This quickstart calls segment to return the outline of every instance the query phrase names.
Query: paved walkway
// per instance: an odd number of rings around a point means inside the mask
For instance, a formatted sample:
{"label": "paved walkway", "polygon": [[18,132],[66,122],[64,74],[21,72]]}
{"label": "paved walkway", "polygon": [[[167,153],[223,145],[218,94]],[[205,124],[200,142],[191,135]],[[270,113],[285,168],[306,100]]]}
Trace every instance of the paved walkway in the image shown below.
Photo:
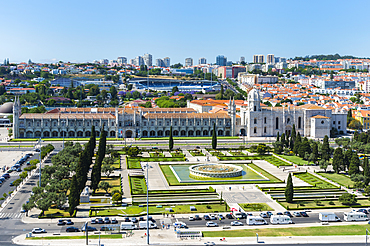
{"label": "paved walkway", "polygon": [[119,156],[121,157],[121,178],[123,193],[123,197],[126,198],[131,198],[130,187],[130,185],[128,179],[128,172],[126,162],[126,156],[124,155]]}

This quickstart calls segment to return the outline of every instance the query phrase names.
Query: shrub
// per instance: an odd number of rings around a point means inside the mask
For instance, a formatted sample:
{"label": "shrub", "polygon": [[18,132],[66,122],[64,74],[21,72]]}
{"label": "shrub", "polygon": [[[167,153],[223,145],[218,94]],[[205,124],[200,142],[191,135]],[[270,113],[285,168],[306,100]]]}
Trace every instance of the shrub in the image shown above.
{"label": "shrub", "polygon": [[209,205],[206,206],[207,209],[211,209],[212,207]]}
{"label": "shrub", "polygon": [[331,202],[330,200],[329,205],[335,205],[335,204],[332,200]]}

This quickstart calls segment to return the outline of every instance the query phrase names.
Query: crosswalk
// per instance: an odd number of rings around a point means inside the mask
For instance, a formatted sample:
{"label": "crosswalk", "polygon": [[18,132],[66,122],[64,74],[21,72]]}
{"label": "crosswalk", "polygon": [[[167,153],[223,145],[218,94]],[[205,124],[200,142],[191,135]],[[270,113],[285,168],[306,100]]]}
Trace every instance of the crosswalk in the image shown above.
{"label": "crosswalk", "polygon": [[23,218],[25,214],[23,213],[0,213],[0,220],[11,219],[21,219]]}
{"label": "crosswalk", "polygon": [[18,176],[23,172],[13,172],[9,174],[11,177],[14,176]]}

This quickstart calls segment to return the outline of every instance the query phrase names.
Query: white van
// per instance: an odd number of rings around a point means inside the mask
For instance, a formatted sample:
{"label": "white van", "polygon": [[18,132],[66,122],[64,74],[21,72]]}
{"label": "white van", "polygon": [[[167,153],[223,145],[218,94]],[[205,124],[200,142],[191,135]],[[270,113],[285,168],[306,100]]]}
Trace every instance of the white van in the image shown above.
{"label": "white van", "polygon": [[335,221],[340,221],[340,219],[335,213],[331,212],[320,212],[319,215],[319,220],[324,222]]}
{"label": "white van", "polygon": [[368,216],[364,213],[360,212],[350,212],[348,213],[344,213],[344,220],[347,221],[366,221],[368,220]]}
{"label": "white van", "polygon": [[[139,221],[139,229],[146,229],[147,227],[147,221]],[[151,221],[149,221],[149,229],[156,229],[157,227],[157,225]]]}
{"label": "white van", "polygon": [[270,218],[270,223],[273,224],[292,224],[293,222],[289,216],[285,215],[272,215]]}
{"label": "white van", "polygon": [[235,218],[235,219],[239,219],[237,218],[242,219],[242,217],[243,217],[241,212],[234,212],[233,214]]}
{"label": "white van", "polygon": [[259,216],[247,216],[246,223],[248,225],[265,225],[267,224],[266,220]]}
{"label": "white van", "polygon": [[132,222],[121,222],[121,230],[130,230],[137,229],[137,226]]}

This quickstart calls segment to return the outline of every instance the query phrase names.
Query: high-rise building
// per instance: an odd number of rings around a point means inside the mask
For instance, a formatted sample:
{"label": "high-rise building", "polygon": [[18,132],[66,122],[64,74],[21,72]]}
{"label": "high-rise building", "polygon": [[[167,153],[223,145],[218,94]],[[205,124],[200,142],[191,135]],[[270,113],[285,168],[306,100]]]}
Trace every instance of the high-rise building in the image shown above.
{"label": "high-rise building", "polygon": [[264,55],[258,55],[258,63],[264,63]]}
{"label": "high-rise building", "polygon": [[226,65],[228,66],[232,66],[233,65],[232,61],[227,61]]}
{"label": "high-rise building", "polygon": [[134,65],[135,65],[135,59],[130,59],[130,60],[129,64]]}
{"label": "high-rise building", "polygon": [[107,59],[101,59],[100,62],[100,64],[108,64],[109,62],[109,60]]}
{"label": "high-rise building", "polygon": [[164,67],[165,66],[164,63],[163,59],[156,59],[156,66],[160,67]]}
{"label": "high-rise building", "polygon": [[135,59],[135,65],[138,66],[144,65],[144,61],[143,57],[139,56],[138,55]]}
{"label": "high-rise building", "polygon": [[245,63],[245,58],[246,57],[242,56],[240,58],[240,63]]}
{"label": "high-rise building", "polygon": [[216,65],[222,66],[226,66],[227,60],[227,58],[226,57],[222,55],[218,55],[216,58]]}
{"label": "high-rise building", "polygon": [[264,63],[264,55],[254,55],[253,58],[253,63]]}
{"label": "high-rise building", "polygon": [[267,64],[274,64],[275,62],[274,54],[268,54],[267,57]]}
{"label": "high-rise building", "polygon": [[164,59],[163,57],[163,60],[165,67],[170,67],[170,58],[169,57],[165,57]]}
{"label": "high-rise building", "polygon": [[193,59],[191,58],[186,58],[185,61],[185,66],[193,66]]}
{"label": "high-rise building", "polygon": [[152,55],[147,53],[146,55],[145,53],[143,57],[145,65],[149,67],[150,66],[152,66]]}
{"label": "high-rise building", "polygon": [[199,58],[198,63],[199,64],[207,64],[207,62],[206,58],[202,57],[203,58]]}
{"label": "high-rise building", "polygon": [[127,58],[125,57],[118,57],[117,60],[118,64],[127,64]]}

